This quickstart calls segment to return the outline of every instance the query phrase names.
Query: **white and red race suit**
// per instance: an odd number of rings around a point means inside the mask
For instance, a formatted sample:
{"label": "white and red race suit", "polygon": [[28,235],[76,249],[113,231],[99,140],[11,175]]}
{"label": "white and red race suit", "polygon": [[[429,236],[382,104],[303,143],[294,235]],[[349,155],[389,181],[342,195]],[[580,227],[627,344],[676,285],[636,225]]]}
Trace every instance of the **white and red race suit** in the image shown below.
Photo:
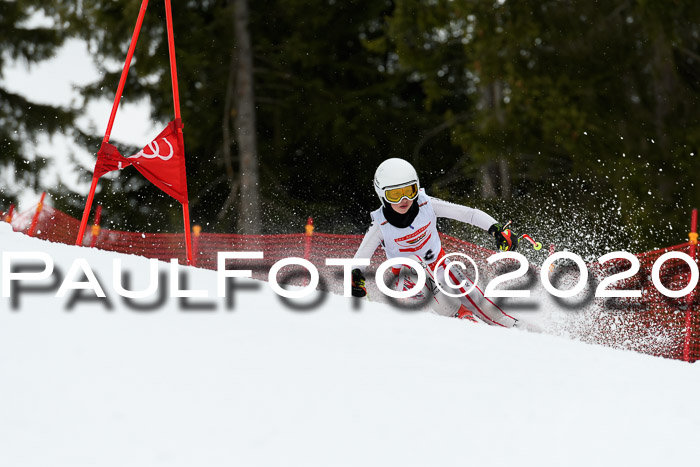
{"label": "white and red race suit", "polygon": [[[438,217],[448,218],[474,225],[486,231],[497,221],[480,210],[452,203],[428,196],[422,188],[413,203],[418,203],[418,213],[410,225],[403,228],[393,225],[385,218],[382,207],[371,213],[372,223],[354,257],[359,258],[371,258],[378,246],[383,245],[387,258],[418,256],[432,269],[437,261],[445,255],[436,225]],[[488,298],[484,297],[483,291],[477,286],[466,296],[450,299],[443,294],[442,299],[434,298],[441,303],[432,305],[433,310],[438,314],[463,318],[470,318],[472,314],[488,324],[505,327],[512,327],[516,321]],[[466,283],[467,289],[473,282],[459,268],[453,267],[447,270],[452,284]],[[455,294],[466,289],[455,289],[445,283],[444,269],[449,263],[449,258],[441,263],[435,275],[445,290]],[[398,286],[403,288],[403,281],[397,281]],[[398,275],[401,269],[394,269],[394,273]]]}

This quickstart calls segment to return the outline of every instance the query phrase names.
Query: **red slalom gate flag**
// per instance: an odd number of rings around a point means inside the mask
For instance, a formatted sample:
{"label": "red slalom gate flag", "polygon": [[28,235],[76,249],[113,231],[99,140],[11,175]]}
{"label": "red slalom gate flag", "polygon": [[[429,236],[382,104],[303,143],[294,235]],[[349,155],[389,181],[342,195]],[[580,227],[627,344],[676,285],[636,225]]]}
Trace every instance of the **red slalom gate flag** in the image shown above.
{"label": "red slalom gate flag", "polygon": [[151,142],[136,154],[126,157],[121,155],[116,147],[107,142],[103,142],[98,153],[94,173],[97,178],[113,170],[119,170],[132,165],[150,181],[162,190],[183,204],[188,204],[184,149],[184,144],[180,130],[183,126],[180,118],[170,122],[162,132]]}

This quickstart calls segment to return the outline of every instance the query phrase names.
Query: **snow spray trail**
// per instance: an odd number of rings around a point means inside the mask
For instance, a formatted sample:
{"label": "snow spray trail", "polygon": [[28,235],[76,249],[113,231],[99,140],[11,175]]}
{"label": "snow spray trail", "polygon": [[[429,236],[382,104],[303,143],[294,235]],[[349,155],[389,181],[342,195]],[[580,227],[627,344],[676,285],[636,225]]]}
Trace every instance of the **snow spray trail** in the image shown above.
{"label": "snow spray trail", "polygon": [[[525,298],[493,298],[495,303],[520,321],[519,325],[521,329],[614,348],[623,349],[654,355],[679,358],[686,329],[679,325],[670,325],[665,317],[670,314],[677,320],[682,317],[685,308],[677,303],[669,303],[670,310],[660,309],[650,313],[644,300],[631,301],[623,299],[596,298],[595,293],[602,276],[599,269],[591,268],[587,284],[580,293],[570,298],[555,297],[542,286],[539,269],[532,265],[527,275],[497,287],[503,289],[530,290],[530,296]],[[372,270],[369,275],[368,288],[371,301],[391,304],[395,309],[407,312],[419,311],[430,313],[429,299],[394,300],[384,295],[376,285]],[[564,266],[556,269],[556,273],[550,276],[557,289],[566,290],[575,286],[579,279],[578,269]],[[495,275],[494,269],[480,268],[480,286],[482,290]],[[338,276],[327,283],[327,290],[342,295],[342,277]],[[387,271],[383,279],[388,286],[392,284],[393,274]],[[503,268],[498,274],[508,272],[509,268]]]}

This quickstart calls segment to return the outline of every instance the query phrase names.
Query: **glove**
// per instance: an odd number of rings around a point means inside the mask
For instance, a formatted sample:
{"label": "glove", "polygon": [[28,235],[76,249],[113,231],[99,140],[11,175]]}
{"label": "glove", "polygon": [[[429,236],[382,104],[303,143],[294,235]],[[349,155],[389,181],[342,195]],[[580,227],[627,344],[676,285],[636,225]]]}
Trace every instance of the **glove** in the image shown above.
{"label": "glove", "polygon": [[517,249],[519,240],[517,235],[508,229],[504,230],[502,224],[496,223],[489,228],[488,233],[494,236],[497,249],[504,251],[513,251]]}
{"label": "glove", "polygon": [[351,290],[352,296],[357,297],[364,297],[368,294],[365,285],[365,278],[361,270],[356,268],[352,270],[352,275]]}

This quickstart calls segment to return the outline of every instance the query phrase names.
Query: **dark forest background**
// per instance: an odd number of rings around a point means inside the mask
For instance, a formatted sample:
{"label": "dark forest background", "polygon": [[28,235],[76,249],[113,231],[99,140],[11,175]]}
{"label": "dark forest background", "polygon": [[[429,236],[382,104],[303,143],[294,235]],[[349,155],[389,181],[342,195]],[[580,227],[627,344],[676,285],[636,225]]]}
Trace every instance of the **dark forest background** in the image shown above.
{"label": "dark forest background", "polygon": [[[691,208],[700,205],[700,106],[700,3],[696,0],[525,1],[437,0],[260,0],[172,0],[192,220],[206,231],[254,233],[301,232],[308,216],[313,216],[319,232],[362,233],[378,203],[371,182],[376,166],[387,157],[403,157],[415,165],[429,194],[486,210],[503,222],[512,218],[514,230],[539,236],[543,242],[586,252],[623,249],[638,251],[685,241]],[[81,90],[86,99],[114,96],[123,63],[141,0],[45,1],[0,1],[0,74],[11,58],[39,61],[50,57],[67,37],[86,39],[103,78]],[[102,135],[84,134],[73,123],[82,110],[37,105],[0,87],[0,167],[15,173],[16,181],[51,191],[54,205],[80,218],[87,193],[71,193],[65,186],[43,186],[41,174],[52,159],[27,160],[24,146],[41,132],[72,133],[90,152],[97,152]],[[96,201],[103,205],[105,225],[123,230],[180,231],[182,223],[180,206],[130,169],[102,179]],[[150,97],[153,119],[169,121],[173,113],[163,1],[151,0],[124,93],[125,102]],[[54,28],[28,28],[25,21],[39,10],[54,20]],[[469,228],[445,223],[448,232],[481,242],[488,240]],[[0,186],[0,208],[14,201],[12,189]],[[89,181],[93,170],[75,162],[75,168]]]}

